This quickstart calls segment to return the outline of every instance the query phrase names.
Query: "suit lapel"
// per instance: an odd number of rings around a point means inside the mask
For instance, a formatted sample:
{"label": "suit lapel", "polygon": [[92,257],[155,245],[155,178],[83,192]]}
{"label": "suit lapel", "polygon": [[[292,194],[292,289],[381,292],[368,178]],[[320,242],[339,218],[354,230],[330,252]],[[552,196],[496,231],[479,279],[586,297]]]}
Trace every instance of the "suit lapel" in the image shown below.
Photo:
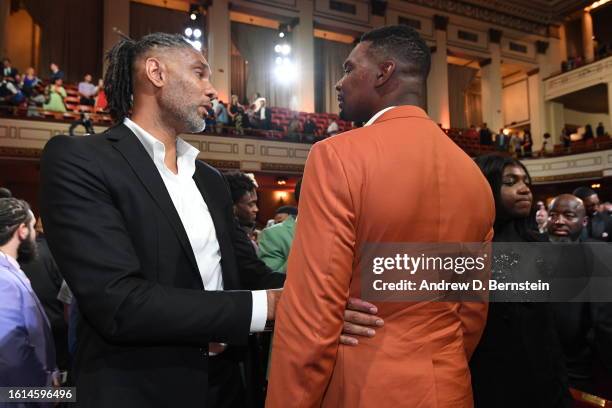
{"label": "suit lapel", "polygon": [[147,190],[154,201],[158,206],[169,222],[194,269],[200,281],[199,269],[196,262],[195,256],[184,227],[162,179],[155,165],[142,144],[134,134],[124,124],[115,127],[107,132],[107,138],[112,141],[116,141],[113,145],[123,156]]}

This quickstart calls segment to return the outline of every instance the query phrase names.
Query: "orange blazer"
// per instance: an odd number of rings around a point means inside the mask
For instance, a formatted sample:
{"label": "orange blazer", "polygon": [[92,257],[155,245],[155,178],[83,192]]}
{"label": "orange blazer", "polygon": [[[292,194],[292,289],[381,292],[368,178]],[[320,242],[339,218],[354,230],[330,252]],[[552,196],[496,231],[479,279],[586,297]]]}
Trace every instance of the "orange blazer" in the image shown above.
{"label": "orange blazer", "polygon": [[487,303],[399,302],[381,302],[376,304],[385,323],[374,338],[361,338],[357,347],[338,345],[343,323],[343,313],[349,296],[360,297],[359,265],[362,244],[370,242],[488,242],[493,236],[494,202],[489,185],[474,162],[417,106],[400,106],[387,111],[371,125],[335,136],[314,145],[307,160],[299,206],[299,221],[288,262],[287,278],[277,312],[269,385],[266,406],[275,408],[298,407],[366,407],[370,408],[403,407],[469,407],[473,405],[468,361],[484,329],[487,311]]}

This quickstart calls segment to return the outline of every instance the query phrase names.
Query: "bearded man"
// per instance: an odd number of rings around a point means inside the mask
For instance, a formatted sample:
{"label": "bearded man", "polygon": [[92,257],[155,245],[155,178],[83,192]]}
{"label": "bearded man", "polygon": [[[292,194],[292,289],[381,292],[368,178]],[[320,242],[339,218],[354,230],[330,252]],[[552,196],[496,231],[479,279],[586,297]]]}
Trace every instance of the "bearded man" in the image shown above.
{"label": "bearded man", "polygon": [[34,229],[35,218],[27,202],[13,198],[1,198],[0,203],[0,293],[2,293],[2,303],[0,307],[0,385],[7,387],[40,387],[57,385],[57,371],[55,361],[55,352],[51,328],[42,305],[33,290],[27,277],[20,267],[18,262],[26,262],[36,257],[36,233]]}

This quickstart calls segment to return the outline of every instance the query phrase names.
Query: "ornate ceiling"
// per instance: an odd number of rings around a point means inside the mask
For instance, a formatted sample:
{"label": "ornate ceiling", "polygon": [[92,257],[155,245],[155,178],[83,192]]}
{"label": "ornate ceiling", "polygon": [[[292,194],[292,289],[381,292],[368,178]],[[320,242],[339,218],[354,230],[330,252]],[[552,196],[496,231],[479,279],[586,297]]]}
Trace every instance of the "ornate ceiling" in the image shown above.
{"label": "ornate ceiling", "polygon": [[403,0],[410,3],[417,4],[436,9],[449,13],[475,18],[497,24],[501,27],[509,27],[546,36],[548,33],[547,29],[549,25],[559,23],[568,15],[592,3],[594,1],[574,0]]}

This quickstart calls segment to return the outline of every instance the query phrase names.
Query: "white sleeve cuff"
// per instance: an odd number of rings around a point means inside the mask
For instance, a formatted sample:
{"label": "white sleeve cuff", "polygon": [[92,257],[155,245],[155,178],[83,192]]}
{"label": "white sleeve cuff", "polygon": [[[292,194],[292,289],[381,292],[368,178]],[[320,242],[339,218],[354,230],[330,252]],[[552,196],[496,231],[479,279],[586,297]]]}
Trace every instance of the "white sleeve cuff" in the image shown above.
{"label": "white sleeve cuff", "polygon": [[252,292],[252,315],[250,329],[250,333],[260,332],[264,331],[267,318],[268,305],[267,304],[267,294],[265,290],[257,290]]}

